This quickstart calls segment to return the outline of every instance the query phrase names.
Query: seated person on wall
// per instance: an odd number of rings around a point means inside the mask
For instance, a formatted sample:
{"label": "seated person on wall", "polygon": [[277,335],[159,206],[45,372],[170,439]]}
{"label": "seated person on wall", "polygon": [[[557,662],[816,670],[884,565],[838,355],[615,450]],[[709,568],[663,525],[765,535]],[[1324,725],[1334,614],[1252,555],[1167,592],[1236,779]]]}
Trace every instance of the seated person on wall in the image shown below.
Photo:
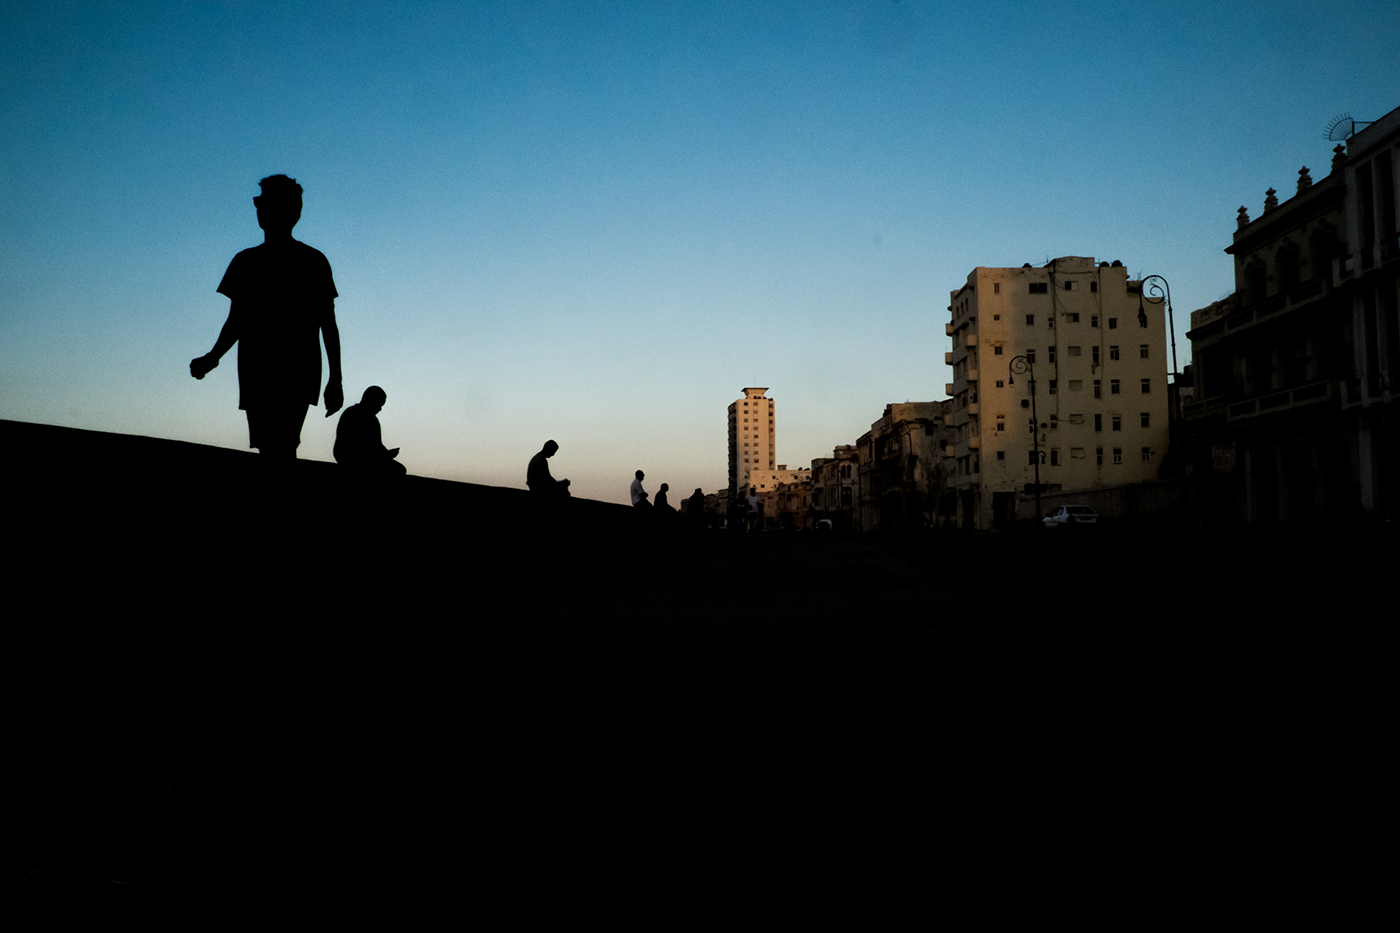
{"label": "seated person on wall", "polygon": [[531,491],[543,500],[555,500],[569,498],[569,479],[553,480],[547,461],[558,451],[559,445],[552,439],[547,441],[541,451],[534,455],[530,461],[527,471],[527,485]]}
{"label": "seated person on wall", "polygon": [[379,386],[371,386],[364,391],[361,402],[346,409],[339,422],[333,452],[338,463],[366,476],[404,476],[407,469],[395,460],[400,448],[387,449],[382,445],[381,430],[377,415],[382,409],[387,399],[386,393]]}

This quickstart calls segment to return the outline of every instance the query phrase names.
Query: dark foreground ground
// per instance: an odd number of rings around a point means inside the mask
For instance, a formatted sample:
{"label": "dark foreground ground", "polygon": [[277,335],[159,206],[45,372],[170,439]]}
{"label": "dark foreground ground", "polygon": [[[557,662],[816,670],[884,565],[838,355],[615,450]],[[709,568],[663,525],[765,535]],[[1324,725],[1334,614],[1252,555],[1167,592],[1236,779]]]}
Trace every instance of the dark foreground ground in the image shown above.
{"label": "dark foreground ground", "polygon": [[1225,893],[1297,911],[1340,876],[1362,886],[1379,873],[1341,841],[1348,830],[1381,822],[1375,799],[1393,695],[1388,630],[1393,624],[1394,543],[1382,532],[1231,540],[1190,535],[951,535],[875,541],[797,535],[687,536],[639,526],[625,508],[577,501],[561,521],[532,515],[524,493],[413,478],[388,497],[341,485],[334,466],[305,463],[289,476],[265,476],[254,454],[0,422],[10,461],[10,651],[19,828],[13,868],[21,911],[36,923],[191,929],[358,923],[413,928],[493,919],[517,926],[558,919],[667,925],[695,916],[777,923],[852,909],[865,927],[920,903],[926,916],[1012,909],[1140,921]]}

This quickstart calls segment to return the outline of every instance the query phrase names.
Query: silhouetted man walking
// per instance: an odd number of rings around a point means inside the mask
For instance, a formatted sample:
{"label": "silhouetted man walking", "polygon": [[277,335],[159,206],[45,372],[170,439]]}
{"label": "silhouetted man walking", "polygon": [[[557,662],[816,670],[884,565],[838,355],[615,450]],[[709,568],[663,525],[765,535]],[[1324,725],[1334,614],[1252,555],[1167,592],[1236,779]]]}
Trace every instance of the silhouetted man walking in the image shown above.
{"label": "silhouetted man walking", "polygon": [[290,236],[302,212],[302,187],[286,175],[273,175],[260,181],[261,195],[253,199],[266,242],[236,254],[217,290],[231,299],[230,313],[211,352],[190,362],[191,375],[201,380],[236,342],[239,346],[240,407],[247,415],[251,447],[280,459],[294,459],[308,408],[317,403],[321,377],[321,338],[324,343],[330,371],[324,394],[327,418],[341,408],[343,399],[339,336],[334,313],[335,288],[330,265],[323,254]]}

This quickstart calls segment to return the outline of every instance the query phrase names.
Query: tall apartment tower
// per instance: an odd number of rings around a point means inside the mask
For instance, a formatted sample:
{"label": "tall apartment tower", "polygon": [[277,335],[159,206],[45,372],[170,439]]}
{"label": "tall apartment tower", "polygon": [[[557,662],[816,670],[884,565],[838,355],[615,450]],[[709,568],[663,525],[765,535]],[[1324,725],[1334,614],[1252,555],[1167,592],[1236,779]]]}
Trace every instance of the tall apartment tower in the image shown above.
{"label": "tall apartment tower", "polygon": [[767,387],[745,387],[743,397],[728,405],[729,470],[728,478],[731,494],[749,487],[752,472],[760,470],[773,470],[775,466],[775,440],[774,401],[765,397]]}
{"label": "tall apartment tower", "polygon": [[[1141,282],[1130,281],[1121,262],[1095,264],[1093,257],[1063,257],[1038,268],[975,268],[963,286],[951,294],[949,334],[953,347],[944,360],[953,367],[953,381],[945,388],[954,401],[952,417],[958,521],[962,527],[980,529],[1005,526],[1015,518],[1018,500],[1035,496],[1035,440],[1039,440],[1040,482],[1046,491],[1069,491],[1155,480],[1168,444],[1167,322],[1164,302],[1142,295]],[[1034,370],[1036,418],[1032,418],[1032,372],[1012,374],[1009,363],[1018,356],[1025,356]]]}

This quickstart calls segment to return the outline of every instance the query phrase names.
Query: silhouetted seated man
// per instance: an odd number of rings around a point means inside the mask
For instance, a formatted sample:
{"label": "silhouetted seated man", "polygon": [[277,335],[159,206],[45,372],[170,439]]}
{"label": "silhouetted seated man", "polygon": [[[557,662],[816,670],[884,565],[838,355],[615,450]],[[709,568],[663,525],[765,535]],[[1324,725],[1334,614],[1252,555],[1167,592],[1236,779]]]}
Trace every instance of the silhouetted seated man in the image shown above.
{"label": "silhouetted seated man", "polygon": [[382,443],[380,426],[377,416],[388,398],[383,389],[372,385],[364,391],[361,402],[346,409],[339,422],[333,452],[337,462],[360,475],[393,477],[406,475],[406,468],[395,460],[400,448],[386,449]]}
{"label": "silhouetted seated man", "polygon": [[262,193],[254,199],[258,223],[266,235],[264,244],[241,251],[232,260],[217,290],[231,299],[230,312],[211,352],[190,362],[190,373],[201,380],[237,342],[241,409],[246,411],[251,447],[278,459],[295,459],[308,407],[316,404],[320,390],[322,338],[330,371],[324,394],[327,418],[343,406],[339,336],[334,313],[335,288],[330,265],[323,253],[292,238],[291,233],[302,213],[302,187],[285,175],[273,175],[260,181]]}
{"label": "silhouetted seated man", "polygon": [[649,494],[643,489],[642,484],[645,475],[642,470],[637,470],[635,474],[635,478],[629,489],[632,505],[636,508],[647,510],[652,509],[652,504],[649,500]]}
{"label": "silhouetted seated man", "polygon": [[566,499],[570,496],[568,479],[553,480],[547,462],[559,450],[559,445],[552,439],[547,441],[541,451],[531,458],[527,472],[527,485],[532,492],[545,501]]}

